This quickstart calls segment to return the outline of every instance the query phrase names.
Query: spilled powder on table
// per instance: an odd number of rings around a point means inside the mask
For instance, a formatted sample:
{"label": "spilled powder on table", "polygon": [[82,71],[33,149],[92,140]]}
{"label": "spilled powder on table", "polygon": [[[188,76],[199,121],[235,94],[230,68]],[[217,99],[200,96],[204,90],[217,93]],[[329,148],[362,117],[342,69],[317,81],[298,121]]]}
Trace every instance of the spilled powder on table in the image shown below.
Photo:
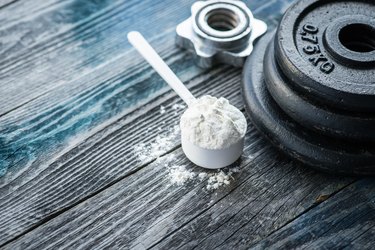
{"label": "spilled powder on table", "polygon": [[208,190],[215,189],[216,189],[224,185],[229,185],[230,183],[230,179],[231,175],[230,174],[226,174],[222,171],[220,171],[220,172],[214,175],[210,176],[207,182],[208,182],[207,187]]}
{"label": "spilled powder on table", "polygon": [[196,177],[196,173],[193,172],[186,169],[185,166],[173,166],[169,171],[169,176],[172,183],[172,184],[183,185],[186,181],[194,179]]}
{"label": "spilled powder on table", "polygon": [[199,172],[198,177],[200,181],[204,180],[207,176],[207,173],[203,172],[201,173],[200,174]]}
{"label": "spilled powder on table", "polygon": [[189,169],[187,165],[179,163],[176,163],[177,155],[173,152],[164,157],[155,159],[155,163],[168,170],[168,174],[166,176],[169,180],[172,185],[181,186],[187,185],[190,183],[205,183],[205,188],[208,190],[215,190],[221,187],[228,186],[234,179],[233,174],[239,172],[240,170],[238,167],[226,168],[214,171],[215,170],[207,170],[200,168]]}
{"label": "spilled powder on table", "polygon": [[[170,181],[172,185],[182,186],[192,182],[205,182],[206,188],[208,190],[215,190],[221,187],[229,185],[234,179],[232,175],[240,170],[237,168],[231,168],[229,169],[205,172],[204,168],[195,168],[194,171],[189,169],[184,165],[174,163],[176,160],[176,156],[173,152],[163,158],[158,158],[170,150],[176,145],[176,141],[180,141],[180,129],[177,121],[175,126],[165,130],[163,124],[156,128],[151,128],[146,132],[149,133],[153,130],[157,130],[161,132],[151,143],[141,143],[133,147],[133,153],[141,163],[145,163],[148,161],[156,158],[156,163],[159,164],[168,169],[168,173],[167,177]],[[176,113],[186,108],[187,106],[175,103],[172,108]],[[164,114],[166,111],[166,107],[161,105],[160,108],[160,114]]]}
{"label": "spilled powder on table", "polygon": [[[140,162],[144,163],[152,159],[157,158],[166,153],[174,147],[177,144],[175,143],[180,141],[180,134],[179,119],[176,119],[175,123],[173,127],[166,126],[164,121],[156,126],[147,128],[147,135],[155,131],[160,131],[156,138],[151,142],[139,143],[133,147],[133,152],[137,157]],[[186,109],[185,105],[179,103],[175,103],[169,108],[163,105],[160,105],[159,110],[160,114],[162,115],[166,113],[168,109],[173,110],[176,116]]]}
{"label": "spilled powder on table", "polygon": [[[157,158],[166,153],[170,150],[176,145],[176,141],[180,140],[180,130],[178,125],[175,126],[167,130],[167,131],[156,136],[155,140],[149,143],[140,143],[133,147],[133,151],[134,155],[136,155],[138,160],[143,163],[147,162],[147,161],[152,159]],[[160,127],[155,129],[162,132],[164,128]]]}
{"label": "spilled powder on table", "polygon": [[234,179],[232,175],[239,170],[237,169],[230,169],[226,171],[220,170],[214,173],[201,172],[189,170],[184,166],[179,165],[170,167],[169,172],[169,176],[171,183],[180,186],[185,184],[191,181],[200,182],[206,182],[206,190],[215,190],[223,186],[231,185],[230,184]]}
{"label": "spilled powder on table", "polygon": [[174,109],[174,113],[175,115],[179,114],[179,111],[187,109],[186,108],[186,106],[182,104],[175,103],[172,107],[173,111]]}
{"label": "spilled powder on table", "polygon": [[165,106],[161,105],[160,108],[160,114],[164,114],[166,111],[166,110]]}

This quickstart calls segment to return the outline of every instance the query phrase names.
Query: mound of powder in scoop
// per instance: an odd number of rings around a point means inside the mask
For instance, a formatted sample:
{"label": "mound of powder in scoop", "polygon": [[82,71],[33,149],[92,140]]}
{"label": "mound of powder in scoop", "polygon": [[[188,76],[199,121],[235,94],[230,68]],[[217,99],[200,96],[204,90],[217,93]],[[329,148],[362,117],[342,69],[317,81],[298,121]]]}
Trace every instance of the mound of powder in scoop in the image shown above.
{"label": "mound of powder in scoop", "polygon": [[240,140],[246,134],[247,123],[245,118],[241,111],[230,104],[228,100],[222,97],[218,98],[207,95],[198,99],[192,104],[189,107],[182,116],[180,121],[181,135],[182,136],[194,144],[206,149],[222,149],[227,148]]}

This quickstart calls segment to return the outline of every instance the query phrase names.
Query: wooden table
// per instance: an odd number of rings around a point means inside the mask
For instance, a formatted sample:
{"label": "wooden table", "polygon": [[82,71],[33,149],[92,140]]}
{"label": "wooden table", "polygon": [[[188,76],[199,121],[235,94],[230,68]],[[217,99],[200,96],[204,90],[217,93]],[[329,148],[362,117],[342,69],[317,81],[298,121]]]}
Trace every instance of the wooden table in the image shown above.
{"label": "wooden table", "polygon": [[[343,248],[372,249],[375,242],[375,179],[365,178],[337,177],[319,173],[289,159],[276,150],[249,124],[246,140],[246,148],[230,183],[215,190],[206,190],[207,180],[192,179],[181,185],[172,184],[169,175],[172,165],[185,166],[189,171],[212,173],[192,165],[182,153],[177,131],[173,140],[170,136],[184,110],[175,105],[183,103],[130,46],[126,39],[127,31],[138,30],[147,38],[196,96],[207,94],[226,97],[237,107],[243,107],[240,90],[241,70],[226,66],[221,66],[206,70],[196,67],[190,54],[174,46],[174,30],[177,24],[189,16],[192,1],[165,0],[161,1],[69,0],[5,0],[0,3],[0,75],[0,151],[0,245],[6,249],[84,248],[141,249],[147,248],[168,249],[181,248],[185,249],[290,248]],[[266,21],[272,30],[291,1],[275,0],[260,1],[246,1],[257,17]],[[164,142],[163,150],[139,152],[140,144],[148,148]]]}

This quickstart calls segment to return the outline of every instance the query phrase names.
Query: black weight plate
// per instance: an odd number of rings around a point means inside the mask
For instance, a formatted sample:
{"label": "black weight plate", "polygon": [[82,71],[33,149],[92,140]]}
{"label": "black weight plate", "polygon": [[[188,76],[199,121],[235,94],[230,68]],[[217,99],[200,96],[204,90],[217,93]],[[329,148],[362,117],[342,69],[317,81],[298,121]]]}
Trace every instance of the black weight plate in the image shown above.
{"label": "black weight plate", "polygon": [[260,39],[256,44],[253,52],[244,64],[242,89],[247,111],[252,122],[273,144],[292,157],[317,169],[333,173],[348,174],[375,175],[375,149],[368,145],[362,144],[358,145],[331,139],[320,134],[305,129],[290,118],[281,110],[268,92],[263,77],[263,59],[267,45],[274,34],[267,34]]}
{"label": "black weight plate", "polygon": [[322,0],[300,0],[290,7],[281,20],[275,39],[275,56],[282,71],[297,90],[314,97],[317,101],[337,108],[362,112],[369,111],[375,111],[375,0],[350,0],[346,1]]}
{"label": "black weight plate", "polygon": [[331,136],[340,137],[347,140],[375,141],[375,116],[371,116],[367,114],[360,115],[349,112],[343,112],[339,110],[334,110],[309,101],[308,99],[303,96],[298,95],[287,82],[288,81],[281,71],[276,63],[274,53],[274,43],[270,42],[266,50],[263,63],[264,77],[267,88],[275,101],[282,109],[286,113],[293,119],[303,126],[312,130],[316,130],[320,133]]}

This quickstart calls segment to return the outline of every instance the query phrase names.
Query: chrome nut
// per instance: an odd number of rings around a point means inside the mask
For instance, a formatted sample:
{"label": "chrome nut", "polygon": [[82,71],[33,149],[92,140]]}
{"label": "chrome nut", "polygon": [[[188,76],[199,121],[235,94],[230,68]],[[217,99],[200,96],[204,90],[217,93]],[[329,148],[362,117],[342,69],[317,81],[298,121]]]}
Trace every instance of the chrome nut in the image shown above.
{"label": "chrome nut", "polygon": [[242,1],[236,0],[209,0],[207,1],[199,1],[194,3],[191,8],[192,16],[178,25],[176,29],[177,36],[176,39],[176,44],[191,51],[195,54],[198,65],[204,68],[208,68],[218,63],[223,63],[232,65],[238,67],[242,67],[247,56],[249,56],[253,49],[253,44],[254,40],[264,34],[267,29],[267,25],[262,21],[254,18],[249,8]]}

